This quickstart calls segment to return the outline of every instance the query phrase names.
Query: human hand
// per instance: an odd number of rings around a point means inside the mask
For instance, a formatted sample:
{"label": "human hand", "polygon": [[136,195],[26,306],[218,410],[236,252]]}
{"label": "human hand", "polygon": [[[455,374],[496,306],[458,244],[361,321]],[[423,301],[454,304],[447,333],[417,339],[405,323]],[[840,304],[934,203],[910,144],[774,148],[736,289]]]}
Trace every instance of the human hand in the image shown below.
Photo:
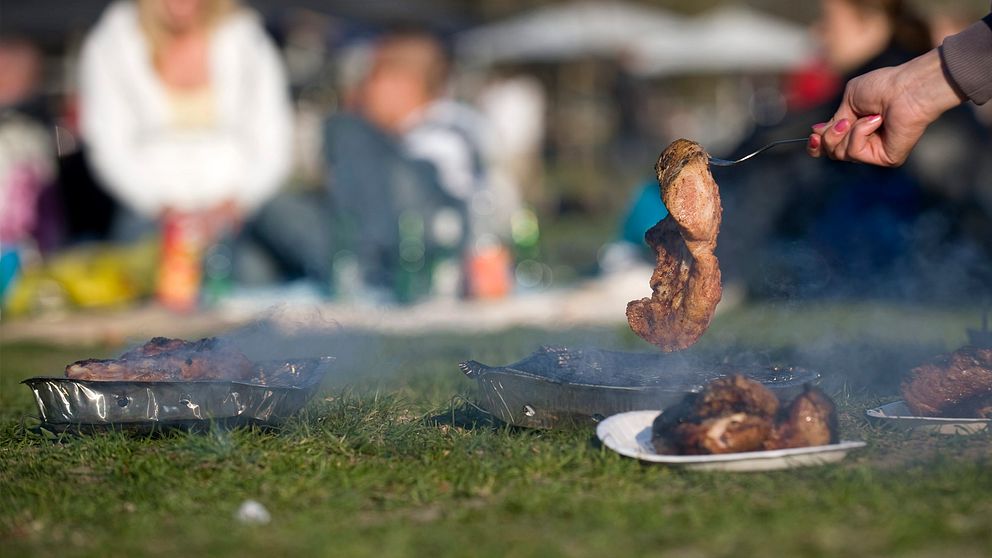
{"label": "human hand", "polygon": [[243,221],[244,213],[238,204],[233,200],[228,199],[209,210],[205,213],[205,219],[212,234],[210,235],[215,237],[225,233],[233,233],[238,231],[241,227]]}
{"label": "human hand", "polygon": [[811,156],[818,157],[825,155],[833,159],[860,162],[892,167],[903,164],[929,124],[947,110],[965,101],[949,82],[943,70],[938,51],[935,49],[900,66],[879,69],[853,79],[847,83],[841,104],[830,121],[815,125],[806,150]]}
{"label": "human hand", "polygon": [[234,200],[227,200],[209,208],[192,211],[183,211],[168,207],[163,208],[158,216],[161,223],[166,223],[179,220],[183,220],[187,225],[195,228],[209,239],[215,239],[225,234],[237,233],[243,224],[244,212]]}

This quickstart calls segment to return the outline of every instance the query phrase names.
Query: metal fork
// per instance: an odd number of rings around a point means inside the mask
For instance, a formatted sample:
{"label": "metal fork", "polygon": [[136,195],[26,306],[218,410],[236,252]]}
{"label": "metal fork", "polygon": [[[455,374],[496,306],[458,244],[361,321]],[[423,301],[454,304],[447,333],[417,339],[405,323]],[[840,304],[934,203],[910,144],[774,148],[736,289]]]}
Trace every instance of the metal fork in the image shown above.
{"label": "metal fork", "polygon": [[749,154],[736,160],[727,160],[709,156],[709,161],[711,165],[720,166],[732,166],[745,161],[775,146],[782,144],[790,143],[807,142],[809,138],[797,138],[795,139],[786,139],[772,142]]}

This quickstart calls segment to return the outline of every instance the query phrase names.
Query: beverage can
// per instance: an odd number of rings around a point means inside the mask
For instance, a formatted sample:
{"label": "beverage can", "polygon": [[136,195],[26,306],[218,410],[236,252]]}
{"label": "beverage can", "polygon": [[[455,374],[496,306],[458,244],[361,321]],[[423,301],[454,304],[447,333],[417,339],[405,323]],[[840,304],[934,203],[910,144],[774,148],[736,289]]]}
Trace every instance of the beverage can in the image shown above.
{"label": "beverage can", "polygon": [[186,312],[194,310],[198,303],[203,272],[203,258],[206,242],[206,222],[196,214],[169,213],[163,220],[161,253],[157,278],[156,297],[160,304],[175,311]]}

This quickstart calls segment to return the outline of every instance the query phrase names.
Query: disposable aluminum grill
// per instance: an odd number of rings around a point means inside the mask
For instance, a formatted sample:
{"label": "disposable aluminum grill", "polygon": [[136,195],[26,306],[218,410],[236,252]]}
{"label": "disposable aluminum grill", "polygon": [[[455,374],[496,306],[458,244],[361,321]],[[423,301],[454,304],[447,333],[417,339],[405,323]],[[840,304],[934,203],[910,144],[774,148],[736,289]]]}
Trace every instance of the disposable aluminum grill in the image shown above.
{"label": "disposable aluminum grill", "polygon": [[35,377],[23,381],[32,391],[39,409],[39,416],[43,427],[58,431],[86,431],[106,429],[150,430],[175,427],[198,428],[211,425],[234,426],[253,424],[269,425],[278,423],[301,409],[318,389],[332,357],[310,358],[259,363],[257,381],[245,382],[216,380],[204,381],[111,381],[77,380],[60,377]]}
{"label": "disposable aluminum grill", "polygon": [[486,412],[510,425],[532,428],[553,428],[566,425],[593,424],[608,416],[626,411],[663,409],[677,401],[687,392],[699,392],[708,381],[737,372],[762,383],[782,398],[790,398],[799,393],[805,383],[816,383],[821,375],[804,368],[751,365],[711,364],[677,353],[629,353],[586,348],[578,349],[545,346],[521,361],[505,366],[488,366],[475,361],[461,362],[459,367],[466,376],[475,380],[478,387],[478,405]]}

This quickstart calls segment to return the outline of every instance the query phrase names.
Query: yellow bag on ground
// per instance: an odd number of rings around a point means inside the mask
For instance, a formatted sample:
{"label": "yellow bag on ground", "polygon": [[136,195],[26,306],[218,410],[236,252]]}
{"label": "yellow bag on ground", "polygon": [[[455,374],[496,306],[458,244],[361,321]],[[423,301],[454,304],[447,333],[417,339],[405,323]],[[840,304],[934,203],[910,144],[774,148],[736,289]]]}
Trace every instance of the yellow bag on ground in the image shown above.
{"label": "yellow bag on ground", "polygon": [[14,316],[67,307],[90,308],[120,306],[150,295],[153,291],[155,273],[158,257],[158,239],[150,239],[132,245],[120,246],[105,244],[96,244],[70,249],[56,254],[43,263],[26,266],[14,284],[6,304],[7,315]]}

